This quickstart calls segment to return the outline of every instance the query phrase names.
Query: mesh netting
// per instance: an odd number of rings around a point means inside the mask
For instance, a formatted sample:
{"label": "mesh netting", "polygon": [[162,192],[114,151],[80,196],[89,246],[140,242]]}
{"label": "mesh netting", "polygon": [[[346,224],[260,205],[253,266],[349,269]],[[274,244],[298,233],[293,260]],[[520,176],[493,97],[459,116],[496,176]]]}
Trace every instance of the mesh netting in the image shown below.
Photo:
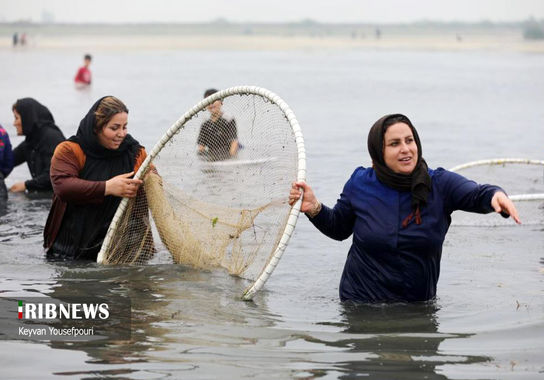
{"label": "mesh netting", "polygon": [[282,109],[266,97],[250,93],[228,95],[198,111],[170,138],[162,148],[153,150],[151,164],[140,177],[144,180],[144,185],[137,198],[129,200],[125,210],[118,222],[111,244],[105,251],[104,263],[146,263],[153,255],[152,240],[147,231],[152,231],[157,251],[169,252],[174,262],[201,268],[224,267],[232,274],[255,281],[270,259],[284,233],[291,209],[287,202],[291,183],[297,179],[299,154],[292,126]]}
{"label": "mesh netting", "polygon": [[[490,184],[497,185],[503,188],[514,202],[523,224],[528,225],[539,225],[544,224],[544,162],[532,160],[509,159],[476,162],[465,167],[454,168],[453,170],[462,175],[481,184]],[[516,225],[511,218],[506,219],[497,214],[491,215],[485,215],[456,211],[452,217],[452,225],[487,226]]]}

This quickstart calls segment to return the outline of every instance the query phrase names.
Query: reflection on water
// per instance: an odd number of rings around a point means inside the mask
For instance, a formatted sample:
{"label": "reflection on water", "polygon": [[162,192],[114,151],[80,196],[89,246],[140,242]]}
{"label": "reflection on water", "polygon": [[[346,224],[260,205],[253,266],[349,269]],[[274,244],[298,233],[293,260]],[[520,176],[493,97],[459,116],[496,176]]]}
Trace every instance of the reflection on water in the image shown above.
{"label": "reflection on water", "polygon": [[[138,371],[153,373],[157,370],[166,373],[194,370],[203,366],[217,367],[225,353],[220,347],[245,347],[250,351],[255,343],[267,336],[260,330],[273,326],[273,320],[269,319],[266,310],[253,304],[240,301],[238,296],[247,284],[241,280],[227,275],[223,272],[203,272],[177,265],[161,265],[141,267],[100,267],[93,263],[83,264],[58,263],[54,267],[54,282],[42,293],[61,300],[76,297],[103,297],[113,302],[118,297],[129,297],[132,303],[131,340],[101,340],[82,342],[50,342],[49,346],[54,349],[84,351],[88,357],[83,366],[86,370],[56,372],[63,375],[90,374],[96,373],[96,365],[115,366],[115,370],[109,369],[97,372],[103,375],[125,374]],[[223,362],[226,371],[233,372],[232,367],[240,358],[236,355],[232,360]],[[161,369],[152,363],[158,362],[177,363]]]}
{"label": "reflection on water", "polygon": [[51,204],[51,194],[29,196],[21,193],[14,194],[10,192],[8,202],[5,209],[5,215],[0,216],[0,246],[1,259],[8,263],[19,262],[25,263],[39,261],[43,251],[43,230],[45,223]]}
{"label": "reflection on water", "polygon": [[344,372],[340,378],[350,378],[368,376],[378,379],[390,379],[402,374],[402,379],[446,379],[447,377],[440,374],[436,367],[444,364],[471,363],[485,362],[491,359],[480,356],[465,356],[449,355],[440,351],[440,344],[446,339],[457,339],[466,337],[471,334],[449,334],[439,333],[436,313],[438,308],[434,301],[426,303],[383,305],[367,305],[345,304],[341,314],[342,319],[339,326],[343,327],[344,339],[326,343],[331,346],[346,348],[348,352],[361,355],[362,359],[354,360],[348,360],[337,365]]}
{"label": "reflection on water", "polygon": [[[153,347],[147,339],[155,340],[160,339],[165,334],[165,330],[154,324],[159,321],[164,320],[165,316],[161,311],[164,307],[164,302],[153,290],[157,277],[142,268],[98,268],[95,263],[86,265],[61,265],[57,267],[58,274],[55,278],[56,282],[51,288],[47,295],[57,299],[84,299],[90,297],[104,299],[110,304],[114,304],[117,298],[130,298],[132,306],[131,319],[123,322],[131,331],[131,340],[114,340],[110,339],[106,342],[99,340],[94,340],[78,343],[58,341],[51,342],[50,346],[55,349],[68,349],[85,351],[90,358],[87,362],[97,364],[123,364],[147,361],[144,352]],[[108,334],[112,336],[111,328],[118,328],[118,326],[109,327],[99,324]]]}

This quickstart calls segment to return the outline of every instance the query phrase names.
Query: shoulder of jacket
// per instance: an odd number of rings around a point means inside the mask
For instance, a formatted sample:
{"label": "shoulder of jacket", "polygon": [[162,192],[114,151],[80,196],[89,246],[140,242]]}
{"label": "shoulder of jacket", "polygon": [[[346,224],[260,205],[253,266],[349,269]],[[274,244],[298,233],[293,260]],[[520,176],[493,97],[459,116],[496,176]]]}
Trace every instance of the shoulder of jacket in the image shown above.
{"label": "shoulder of jacket", "polygon": [[136,159],[138,160],[143,158],[144,160],[147,156],[147,153],[145,149],[145,147],[141,146],[139,148],[138,154],[137,152]]}
{"label": "shoulder of jacket", "polygon": [[361,185],[362,183],[366,183],[370,180],[369,169],[371,170],[371,168],[365,168],[361,166],[362,167],[357,167],[352,174],[346,184],[345,189],[349,189],[353,187],[357,187]]}
{"label": "shoulder of jacket", "polygon": [[40,142],[37,147],[41,150],[47,152],[50,154],[53,148],[65,140],[65,138],[63,134],[60,130],[52,128],[46,127],[43,131],[40,138]]}
{"label": "shoulder of jacket", "polygon": [[447,176],[452,173],[453,173],[441,167],[439,167],[435,169],[430,169],[429,167],[428,171],[430,176],[433,180],[439,180],[442,176],[446,175]]}
{"label": "shoulder of jacket", "polygon": [[136,172],[140,167],[143,163],[147,156],[147,154],[144,147],[140,145],[140,149],[138,153],[135,158],[135,160],[134,171]]}
{"label": "shoulder of jacket", "polygon": [[74,142],[66,140],[60,143],[57,146],[53,155],[57,157],[65,156],[71,156],[77,160],[79,168],[81,169],[85,166],[86,156],[80,145]]}
{"label": "shoulder of jacket", "polygon": [[371,168],[366,168],[362,166],[360,166],[355,169],[351,177],[353,179],[355,179],[368,178],[371,173],[374,170]]}
{"label": "shoulder of jacket", "polygon": [[434,170],[429,170],[429,174],[432,180],[433,188],[437,188],[439,191],[444,191],[448,189],[455,188],[466,180],[463,176],[455,172],[450,171],[441,167],[439,167]]}
{"label": "shoulder of jacket", "polygon": [[47,137],[57,137],[61,136],[64,141],[64,136],[61,130],[53,127],[47,126],[42,128],[42,136]]}

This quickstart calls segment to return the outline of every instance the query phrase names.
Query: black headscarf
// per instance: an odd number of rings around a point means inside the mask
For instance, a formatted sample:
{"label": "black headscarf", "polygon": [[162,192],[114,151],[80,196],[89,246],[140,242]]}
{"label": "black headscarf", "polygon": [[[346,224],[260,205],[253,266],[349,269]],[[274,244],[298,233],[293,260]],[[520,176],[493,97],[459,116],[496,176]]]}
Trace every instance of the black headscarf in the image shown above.
{"label": "black headscarf", "polygon": [[56,124],[52,115],[48,108],[32,98],[21,98],[16,101],[15,106],[15,110],[20,114],[22,126],[22,132],[26,137],[25,141],[28,146],[33,146],[39,143],[43,129],[48,128],[57,129],[62,135],[62,133]]}
{"label": "black headscarf", "polygon": [[[71,136],[68,140],[79,144],[85,153],[87,157],[91,157],[101,159],[107,159],[107,160],[124,156],[135,154],[139,151],[140,144],[128,133],[118,149],[114,150],[108,149],[101,145],[98,140],[96,133],[95,134],[96,118],[95,113],[102,100],[108,96],[105,96],[96,101],[87,114],[81,121],[75,136]],[[132,167],[134,163],[130,162],[130,164],[125,168],[128,169]]]}
{"label": "black headscarf", "polygon": [[[398,191],[410,191],[412,196],[411,203],[412,212],[403,220],[402,226],[406,227],[415,215],[417,225],[421,223],[420,209],[426,205],[428,195],[431,190],[431,179],[428,173],[428,168],[426,163],[422,156],[422,146],[417,132],[410,120],[405,116],[401,114],[390,114],[383,117],[376,121],[370,130],[368,136],[368,148],[378,180],[384,184]],[[384,138],[387,122],[393,118],[408,125],[412,131],[418,150],[417,164],[411,174],[404,174],[396,173],[389,168],[385,163],[383,151],[384,147]]]}

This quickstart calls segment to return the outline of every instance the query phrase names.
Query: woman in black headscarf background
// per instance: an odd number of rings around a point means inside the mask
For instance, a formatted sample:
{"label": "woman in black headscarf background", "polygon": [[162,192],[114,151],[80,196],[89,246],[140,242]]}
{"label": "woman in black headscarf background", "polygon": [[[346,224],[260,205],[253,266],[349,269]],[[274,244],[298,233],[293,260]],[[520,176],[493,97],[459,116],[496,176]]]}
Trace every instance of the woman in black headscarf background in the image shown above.
{"label": "woman in black headscarf background", "polygon": [[57,146],[51,164],[51,178],[54,191],[53,202],[44,231],[44,245],[49,257],[73,260],[78,259],[96,260],[97,255],[108,228],[122,197],[136,197],[143,181],[131,178],[146,157],[145,149],[127,132],[128,110],[123,102],[111,95],[98,100],[81,121],[76,134]]}
{"label": "woman in black headscarf background", "polygon": [[52,190],[49,173],[51,160],[54,150],[59,143],[65,140],[63,133],[55,124],[54,118],[48,108],[41,104],[33,98],[23,98],[17,100],[12,109],[14,116],[14,125],[18,135],[23,135],[27,138],[13,150],[14,162],[14,167],[26,162],[32,178],[23,182],[17,182],[10,187],[10,192],[40,192]]}
{"label": "woman in black headscarf background", "polygon": [[456,210],[480,213],[499,212],[510,215],[517,223],[521,223],[514,205],[501,188],[493,185],[480,185],[457,174],[441,168],[430,170],[422,156],[422,146],[417,132],[410,120],[400,113],[381,117],[370,129],[367,142],[372,162],[372,168],[358,167],[346,184],[336,204],[332,209],[319,202],[310,186],[303,182],[293,183],[288,202],[293,205],[301,196],[300,187],[304,192],[301,209],[321,232],[335,240],[344,240],[353,234],[353,242],[350,248],[340,283],[340,297],[342,301],[371,302],[399,302],[424,301],[434,298],[439,275],[443,242],[451,221],[451,213]]}

